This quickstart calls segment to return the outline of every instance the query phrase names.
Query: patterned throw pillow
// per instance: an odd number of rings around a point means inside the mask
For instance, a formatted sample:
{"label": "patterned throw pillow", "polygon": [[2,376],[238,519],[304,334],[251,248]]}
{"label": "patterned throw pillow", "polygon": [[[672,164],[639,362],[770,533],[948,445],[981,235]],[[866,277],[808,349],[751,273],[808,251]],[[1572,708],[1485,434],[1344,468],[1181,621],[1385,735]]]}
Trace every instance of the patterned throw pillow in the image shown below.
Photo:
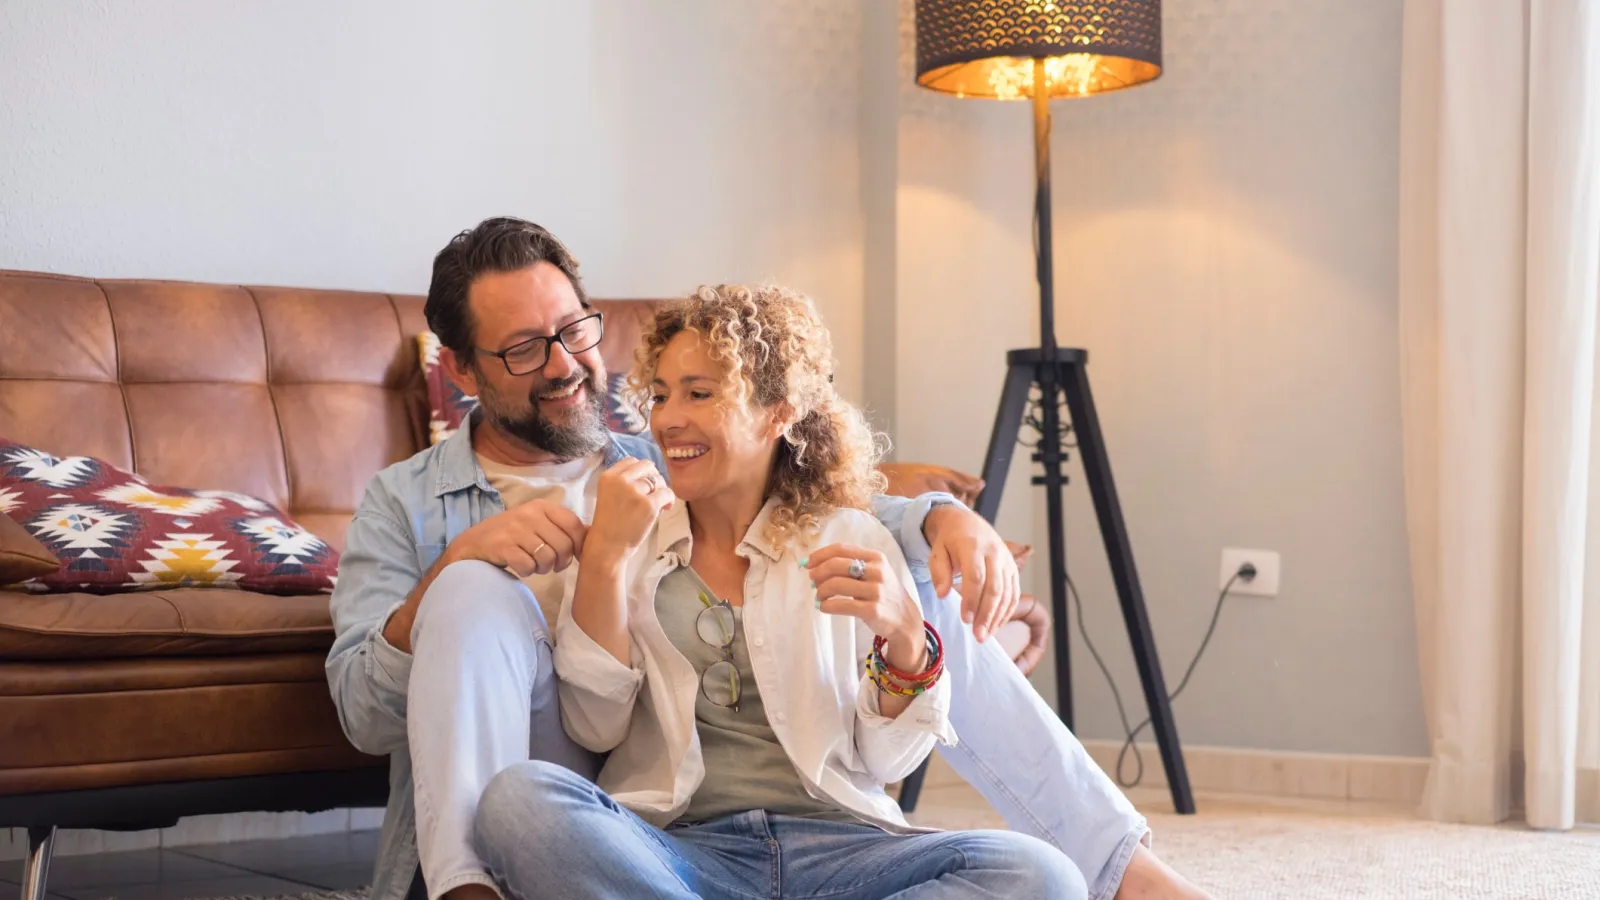
{"label": "patterned throw pillow", "polygon": [[116,593],[135,590],[192,587],[232,588],[274,594],[304,594],[331,591],[335,583],[339,556],[332,547],[299,526],[274,505],[246,495],[225,491],[185,489],[152,485],[139,476],[91,457],[58,457],[0,438],[0,510],[20,523],[63,562],[59,570],[21,583],[24,589],[40,592]]}
{"label": "patterned throw pillow", "polygon": [[429,444],[439,444],[454,434],[477,404],[476,398],[465,394],[446,376],[439,359],[441,344],[436,335],[430,331],[424,331],[417,336],[420,360],[424,375],[429,405]]}
{"label": "patterned throw pillow", "polygon": [[[419,356],[425,379],[429,405],[429,444],[438,444],[452,435],[466,420],[477,403],[476,398],[463,393],[446,375],[439,360],[440,342],[434,333],[427,331],[418,335]],[[608,374],[605,404],[607,426],[611,431],[626,434],[638,434],[648,429],[648,418],[637,408],[628,402],[624,396],[626,377],[624,373]]]}

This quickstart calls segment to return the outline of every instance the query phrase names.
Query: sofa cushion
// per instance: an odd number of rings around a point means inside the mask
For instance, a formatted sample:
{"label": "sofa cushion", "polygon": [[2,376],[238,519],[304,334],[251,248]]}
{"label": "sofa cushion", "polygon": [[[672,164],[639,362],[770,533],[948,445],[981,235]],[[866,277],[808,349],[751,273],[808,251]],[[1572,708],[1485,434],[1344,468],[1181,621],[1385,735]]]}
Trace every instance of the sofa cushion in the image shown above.
{"label": "sofa cushion", "polygon": [[78,456],[59,457],[0,438],[0,511],[13,516],[62,560],[61,569],[23,582],[26,590],[110,593],[161,587],[231,587],[269,593],[301,594],[332,589],[339,555],[326,542],[292,522],[285,513],[265,501],[238,493],[157,486],[101,460]]}
{"label": "sofa cushion", "polygon": [[321,653],[301,652],[242,658],[23,662],[0,660],[0,722],[5,722],[7,739],[0,742],[0,795],[307,771],[383,766],[387,761],[357,753],[343,734],[328,691]]}
{"label": "sofa cushion", "polygon": [[466,394],[446,375],[439,358],[441,343],[433,332],[425,331],[417,335],[417,345],[427,391],[429,410],[428,430],[430,444],[438,444],[454,434],[476,405],[476,398]]}
{"label": "sofa cushion", "polygon": [[55,571],[61,566],[60,561],[43,546],[24,528],[7,515],[0,513],[0,585],[8,585]]}
{"label": "sofa cushion", "polygon": [[326,652],[333,640],[327,594],[289,596],[192,588],[135,592],[113,596],[83,593],[32,594],[0,589],[0,659],[108,659],[205,655],[228,656],[297,651]]}

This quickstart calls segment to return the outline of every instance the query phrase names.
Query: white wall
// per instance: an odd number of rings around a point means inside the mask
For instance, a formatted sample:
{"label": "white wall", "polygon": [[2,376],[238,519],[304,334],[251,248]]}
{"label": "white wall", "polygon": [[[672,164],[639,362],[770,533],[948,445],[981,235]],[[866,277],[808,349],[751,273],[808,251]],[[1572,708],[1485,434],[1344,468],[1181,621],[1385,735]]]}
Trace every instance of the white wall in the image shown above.
{"label": "white wall", "polygon": [[[424,293],[433,254],[455,233],[490,215],[514,214],[545,224],[572,246],[595,296],[670,296],[704,282],[774,278],[812,293],[835,328],[840,388],[851,397],[861,396],[863,269],[858,134],[861,9],[854,0],[675,0],[670,4],[612,0],[276,0],[270,4],[196,0],[0,0],[0,266],[99,277],[147,277]],[[160,833],[67,835],[60,852],[89,852],[377,826],[374,810],[314,815],[202,817]],[[25,835],[0,828],[0,860],[22,855]]]}
{"label": "white wall", "polygon": [[432,256],[452,234],[490,215],[515,214],[546,224],[571,245],[598,296],[671,296],[704,281],[777,278],[813,293],[839,329],[840,384],[852,397],[860,394],[861,242],[857,140],[860,8],[851,0],[629,2],[625,0],[287,0],[271,3],[221,3],[204,0],[10,0],[0,4],[0,266],[104,277],[151,277],[424,292]]}
{"label": "white wall", "polygon": [[[1130,92],[1052,104],[1057,331],[1065,345],[1089,348],[1091,376],[1170,688],[1175,686],[1205,629],[1216,595],[1222,546],[1267,547],[1283,554],[1283,591],[1278,599],[1233,598],[1175,715],[1189,743],[1288,750],[1426,755],[1401,493],[1395,252],[1400,0],[1190,0],[1166,4],[1163,78]],[[973,470],[980,465],[1007,347],[1038,344],[1029,236],[1032,179],[1030,113],[1026,105],[956,100],[907,87],[901,97],[897,416],[903,457],[940,459]],[[1073,465],[1068,525],[1070,570],[1085,598],[1088,623],[1138,721],[1144,711],[1085,484]],[[1101,674],[1074,638],[1079,734],[1091,739],[1122,735]],[[1040,489],[1027,487],[1021,452],[1000,519],[1008,532],[1044,538]],[[1053,697],[1049,673],[1042,669],[1041,690]],[[1042,556],[1030,567],[1041,589]]]}

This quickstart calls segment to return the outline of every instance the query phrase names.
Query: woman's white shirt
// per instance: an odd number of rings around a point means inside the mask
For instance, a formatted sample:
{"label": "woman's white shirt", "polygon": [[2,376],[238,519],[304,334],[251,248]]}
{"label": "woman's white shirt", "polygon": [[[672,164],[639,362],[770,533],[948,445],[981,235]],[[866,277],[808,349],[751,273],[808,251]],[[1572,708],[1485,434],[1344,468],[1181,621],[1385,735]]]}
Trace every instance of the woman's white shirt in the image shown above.
{"label": "woman's white shirt", "polygon": [[[749,561],[742,611],[747,650],[771,726],[810,793],[889,831],[914,831],[882,787],[911,774],[939,740],[950,745],[957,740],[948,720],[950,689],[944,679],[916,698],[894,720],[880,715],[877,687],[864,675],[864,663],[874,635],[858,619],[819,612],[809,575],[797,563],[812,551],[838,542],[883,552],[890,571],[914,600],[918,595],[909,569],[893,536],[868,512],[840,509],[823,519],[818,532],[777,551],[764,536],[776,500],[769,500],[735,552]],[[666,636],[655,613],[656,586],[664,575],[691,560],[692,542],[686,505],[680,502],[662,514],[653,532],[628,562],[627,586],[631,665],[622,664],[573,621],[571,593],[563,604],[557,626],[554,654],[564,725],[574,741],[596,752],[610,752],[597,782],[614,800],[661,828],[680,816],[705,777],[693,711],[701,677]]]}

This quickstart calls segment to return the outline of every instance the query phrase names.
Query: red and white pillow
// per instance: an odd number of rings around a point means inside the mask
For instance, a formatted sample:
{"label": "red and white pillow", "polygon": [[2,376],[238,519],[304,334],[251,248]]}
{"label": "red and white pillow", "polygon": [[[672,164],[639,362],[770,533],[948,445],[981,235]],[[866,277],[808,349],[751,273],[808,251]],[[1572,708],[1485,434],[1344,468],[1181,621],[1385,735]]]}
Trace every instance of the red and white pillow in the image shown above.
{"label": "red and white pillow", "polygon": [[[429,444],[438,444],[452,435],[470,415],[477,402],[476,398],[461,391],[445,374],[439,360],[440,342],[434,333],[426,331],[418,335],[419,358],[424,374],[429,404]],[[626,373],[612,373],[607,377],[606,412],[607,427],[613,432],[625,434],[638,434],[648,429],[648,419],[640,409],[627,401],[624,395],[626,379]]]}
{"label": "red and white pillow", "polygon": [[429,444],[439,444],[455,433],[477,405],[476,397],[467,395],[456,386],[445,373],[439,359],[441,344],[434,332],[424,331],[417,336],[420,362],[424,375],[429,405]]}
{"label": "red and white pillow", "polygon": [[332,547],[299,526],[274,505],[244,494],[152,485],[139,476],[92,457],[59,457],[0,438],[0,511],[18,522],[63,562],[59,570],[21,583],[22,588],[39,592],[115,593],[135,590],[192,587],[230,588],[277,594],[302,594],[332,591],[340,557]]}

